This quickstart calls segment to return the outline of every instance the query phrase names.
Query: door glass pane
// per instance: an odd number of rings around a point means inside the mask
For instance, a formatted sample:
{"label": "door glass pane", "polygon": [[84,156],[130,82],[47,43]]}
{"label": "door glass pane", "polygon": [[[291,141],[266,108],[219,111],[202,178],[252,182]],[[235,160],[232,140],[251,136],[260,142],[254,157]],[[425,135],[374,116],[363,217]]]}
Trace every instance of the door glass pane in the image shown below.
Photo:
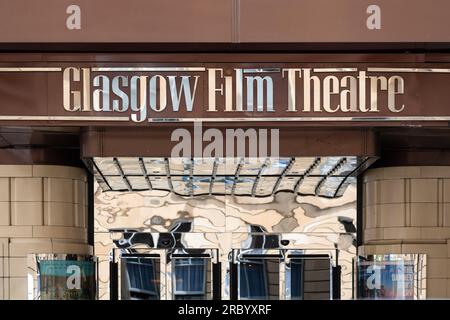
{"label": "door glass pane", "polygon": [[246,259],[239,262],[239,298],[247,300],[257,299],[266,300],[276,300],[279,296],[279,266],[280,262],[279,259],[271,259],[254,258],[250,259]]}
{"label": "door glass pane", "polygon": [[291,299],[296,300],[326,300],[330,299],[331,295],[330,270],[331,267],[329,259],[321,259],[307,258],[305,259],[291,259],[290,264],[290,289]]}
{"label": "door glass pane", "polygon": [[291,260],[291,299],[294,300],[303,300],[303,291],[304,267],[303,260],[298,259],[295,260]]}
{"label": "door glass pane", "polygon": [[174,261],[174,300],[187,300],[191,299],[200,300],[208,299],[211,275],[210,268],[210,259],[202,258],[176,258]]}
{"label": "door glass pane", "polygon": [[160,260],[156,258],[126,257],[128,258],[122,258],[121,262],[121,295],[122,299],[141,300],[158,300],[160,296]]}

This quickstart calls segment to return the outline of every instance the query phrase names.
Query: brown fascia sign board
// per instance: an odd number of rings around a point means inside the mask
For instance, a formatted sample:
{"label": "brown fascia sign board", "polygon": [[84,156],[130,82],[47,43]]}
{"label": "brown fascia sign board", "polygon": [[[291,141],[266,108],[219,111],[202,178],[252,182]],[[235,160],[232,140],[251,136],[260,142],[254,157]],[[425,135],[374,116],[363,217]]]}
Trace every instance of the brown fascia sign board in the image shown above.
{"label": "brown fascia sign board", "polygon": [[[206,128],[263,128],[278,129],[281,141],[280,154],[288,156],[315,155],[375,155],[373,127],[431,126],[447,128],[450,115],[447,103],[450,99],[450,63],[445,58],[420,55],[369,55],[229,54],[179,54],[62,54],[58,55],[42,54],[4,55],[0,57],[0,124],[4,126],[71,126],[87,128],[92,140],[91,146],[82,147],[84,156],[126,155],[116,148],[122,144],[128,155],[146,156],[167,154],[171,131],[184,127],[192,132],[194,123],[200,123]],[[138,142],[128,143],[116,135],[128,136]],[[431,64],[425,59],[438,59]]]}
{"label": "brown fascia sign board", "polygon": [[368,2],[357,0],[276,0],[247,0],[243,1],[229,0],[127,0],[79,0],[75,2],[66,0],[14,0],[0,0],[0,43],[201,43],[365,43],[384,42],[382,43],[406,42],[411,43],[450,42],[448,13],[450,9],[450,3],[446,0],[425,1],[421,0],[377,0]]}

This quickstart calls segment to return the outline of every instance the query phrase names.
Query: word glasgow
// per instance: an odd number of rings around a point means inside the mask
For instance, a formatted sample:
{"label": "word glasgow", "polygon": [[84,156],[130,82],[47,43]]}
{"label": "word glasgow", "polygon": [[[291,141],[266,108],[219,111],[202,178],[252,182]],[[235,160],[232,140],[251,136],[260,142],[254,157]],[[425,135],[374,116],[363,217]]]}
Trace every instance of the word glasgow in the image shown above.
{"label": "word glasgow", "polygon": [[[138,68],[123,68],[121,73],[106,70],[102,73],[90,68],[67,67],[63,70],[64,110],[72,112],[131,112],[131,120],[135,122],[145,121],[151,113],[176,112],[193,112],[196,99],[206,99],[207,106],[202,106],[206,112],[274,112],[276,107],[283,108],[285,112],[292,113],[348,112],[375,113],[384,108],[390,112],[397,113],[403,111],[406,105],[397,102],[398,95],[404,94],[404,79],[400,76],[368,75],[368,71],[358,70],[337,73],[338,75],[328,74],[322,69],[301,68],[249,69],[235,68],[226,72],[220,68],[198,68],[202,72],[185,70],[190,68],[171,68],[177,71],[170,72],[170,68],[164,68],[160,71],[144,72]],[[274,94],[279,95],[278,104],[282,101],[283,105],[274,105]],[[275,90],[279,86],[285,90]]]}

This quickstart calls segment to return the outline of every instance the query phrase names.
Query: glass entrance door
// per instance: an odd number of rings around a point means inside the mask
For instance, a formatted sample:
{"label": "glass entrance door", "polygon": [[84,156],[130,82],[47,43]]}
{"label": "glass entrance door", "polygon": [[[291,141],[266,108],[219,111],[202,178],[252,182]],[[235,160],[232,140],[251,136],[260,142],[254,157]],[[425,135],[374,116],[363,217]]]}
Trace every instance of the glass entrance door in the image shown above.
{"label": "glass entrance door", "polygon": [[265,253],[261,253],[262,250],[235,250],[234,254],[235,260],[231,268],[234,272],[236,286],[232,287],[232,297],[242,300],[276,300],[280,299],[293,300],[327,300],[332,299],[332,269],[331,260],[328,255],[313,255],[293,254],[288,250],[265,250]]}
{"label": "glass entrance door", "polygon": [[204,300],[220,298],[221,279],[220,278],[220,264],[215,261],[216,255],[212,249],[190,251],[201,251],[201,253],[190,253],[183,250],[174,250],[152,249],[143,254],[142,250],[138,253],[121,252],[119,256],[119,278],[117,282],[120,288],[120,299],[131,300]]}
{"label": "glass entrance door", "polygon": [[211,259],[202,257],[191,257],[188,256],[184,257],[178,257],[173,259],[173,300],[206,300],[211,299],[211,287],[212,283],[211,272]]}
{"label": "glass entrance door", "polygon": [[286,264],[286,299],[293,300],[328,300],[332,298],[332,268],[330,258],[327,256],[312,255],[310,256],[292,256]]}
{"label": "glass entrance door", "polygon": [[280,257],[265,255],[245,255],[240,258],[238,265],[238,297],[242,300],[277,300],[280,298],[280,294],[279,290],[280,284],[279,280],[280,276]]}
{"label": "glass entrance door", "polygon": [[142,254],[122,254],[121,259],[121,264],[120,268],[121,272],[121,299],[128,300],[159,300],[161,296],[160,287],[161,282],[160,259],[158,255]]}

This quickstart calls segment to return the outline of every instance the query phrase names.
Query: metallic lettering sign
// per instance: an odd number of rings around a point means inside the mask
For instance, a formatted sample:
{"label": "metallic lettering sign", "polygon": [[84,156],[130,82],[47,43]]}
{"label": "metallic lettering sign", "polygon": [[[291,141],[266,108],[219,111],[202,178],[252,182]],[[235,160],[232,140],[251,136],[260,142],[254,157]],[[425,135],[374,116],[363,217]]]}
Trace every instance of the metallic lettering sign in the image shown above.
{"label": "metallic lettering sign", "polygon": [[76,66],[54,67],[0,67],[0,98],[5,107],[1,110],[0,121],[15,120],[100,122],[126,122],[134,124],[143,124],[151,122],[184,122],[203,121],[216,122],[239,121],[295,121],[299,122],[326,121],[334,122],[363,121],[375,122],[392,121],[449,121],[450,115],[446,102],[450,100],[450,70],[447,66],[430,68],[422,67],[388,67],[357,64],[338,67],[324,65],[298,64],[274,64],[254,65],[225,63],[221,65],[201,64],[194,66],[172,65],[144,66]]}
{"label": "metallic lettering sign", "polygon": [[[238,113],[274,114],[277,108],[288,116],[317,113],[332,114],[337,112],[378,113],[382,109],[394,114],[402,112],[406,106],[396,99],[405,93],[405,80],[397,74],[387,75],[368,75],[366,70],[359,70],[355,68],[339,69],[284,68],[252,69],[234,68],[230,74],[226,75],[223,68],[184,67],[162,68],[84,68],[68,67],[63,70],[64,110],[71,112],[130,113],[130,120],[134,122],[142,122],[166,111],[176,112],[194,113],[194,103],[197,98],[199,82],[207,81],[207,103],[204,107],[205,113],[225,112],[232,118]],[[283,105],[274,105],[274,94],[284,96]],[[285,90],[279,91],[280,82],[284,84]],[[324,78],[317,75],[327,73]],[[76,83],[79,88],[74,90]]]}

